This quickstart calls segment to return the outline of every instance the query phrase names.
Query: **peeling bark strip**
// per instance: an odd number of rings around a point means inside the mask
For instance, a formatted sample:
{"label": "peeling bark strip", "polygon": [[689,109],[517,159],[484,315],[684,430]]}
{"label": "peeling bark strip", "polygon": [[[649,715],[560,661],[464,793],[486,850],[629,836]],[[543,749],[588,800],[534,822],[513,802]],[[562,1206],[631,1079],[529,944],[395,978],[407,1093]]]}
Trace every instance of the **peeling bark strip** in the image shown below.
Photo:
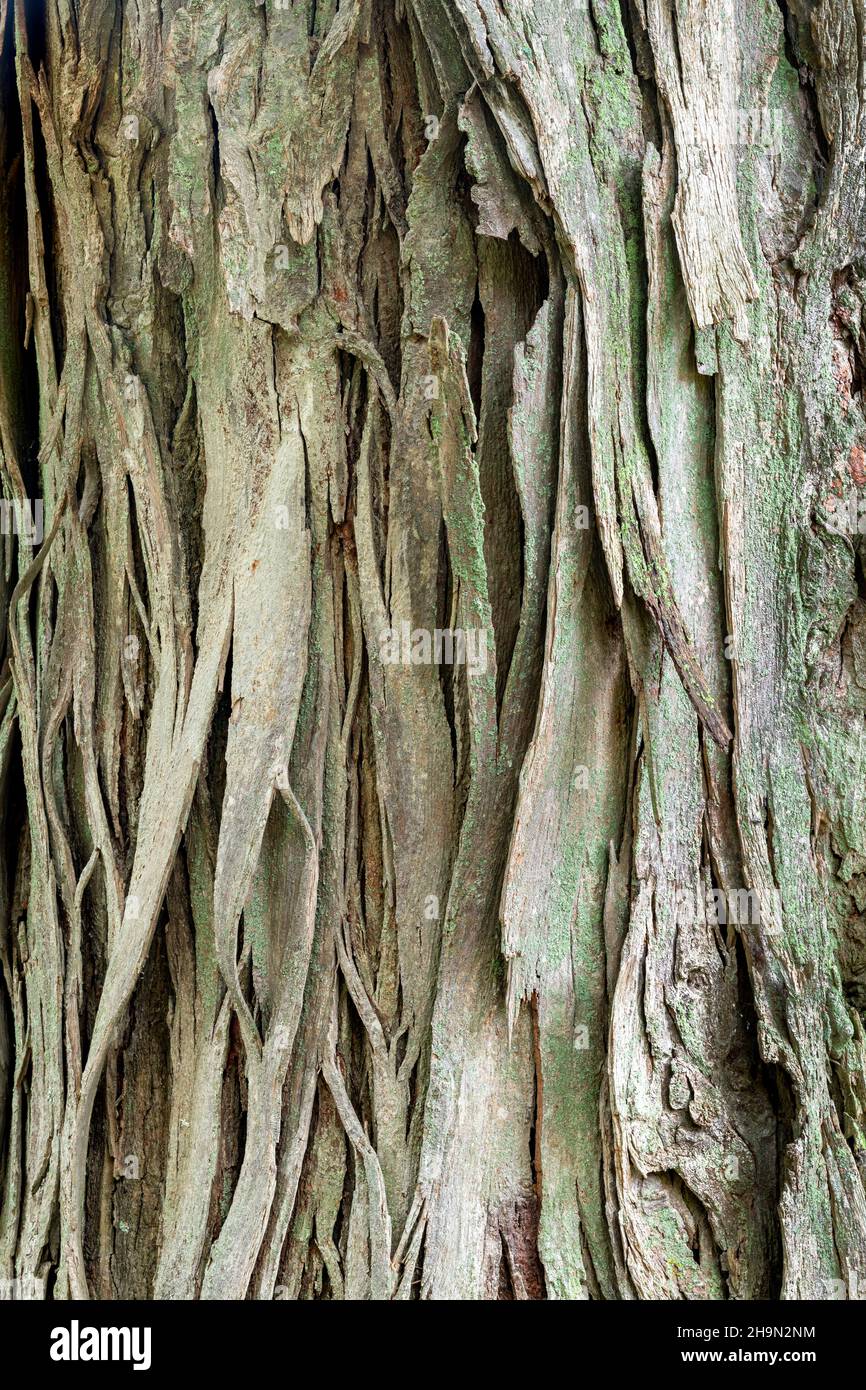
{"label": "peeling bark strip", "polygon": [[768,1299],[857,1297],[866,1280],[866,555],[866,217],[862,0],[194,0],[0,0],[0,815],[0,1282],[51,1297],[290,1299]]}

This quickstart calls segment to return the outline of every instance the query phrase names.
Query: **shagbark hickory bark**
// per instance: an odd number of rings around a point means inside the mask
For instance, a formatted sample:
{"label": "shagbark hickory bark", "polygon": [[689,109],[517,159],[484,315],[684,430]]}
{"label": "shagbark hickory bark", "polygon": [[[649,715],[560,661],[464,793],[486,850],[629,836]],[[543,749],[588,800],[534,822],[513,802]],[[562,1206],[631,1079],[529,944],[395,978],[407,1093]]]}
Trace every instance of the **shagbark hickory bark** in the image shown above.
{"label": "shagbark hickory bark", "polygon": [[0,0],[0,457],[4,506],[0,759],[3,871],[0,875],[0,1278],[36,1281],[46,1297],[735,1299],[856,1297],[866,1279],[864,1012],[866,1005],[866,628],[861,517],[866,477],[866,86],[862,0]]}

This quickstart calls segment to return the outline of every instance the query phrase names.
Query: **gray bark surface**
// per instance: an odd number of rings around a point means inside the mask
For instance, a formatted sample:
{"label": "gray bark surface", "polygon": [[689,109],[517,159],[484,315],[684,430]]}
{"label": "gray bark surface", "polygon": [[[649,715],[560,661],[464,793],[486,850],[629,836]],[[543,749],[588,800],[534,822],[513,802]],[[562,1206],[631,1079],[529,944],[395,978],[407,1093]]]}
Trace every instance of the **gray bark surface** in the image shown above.
{"label": "gray bark surface", "polygon": [[866,0],[0,0],[0,854],[0,1280],[38,1280],[45,1297],[152,1299],[821,1299],[862,1297],[866,1286],[866,586]]}

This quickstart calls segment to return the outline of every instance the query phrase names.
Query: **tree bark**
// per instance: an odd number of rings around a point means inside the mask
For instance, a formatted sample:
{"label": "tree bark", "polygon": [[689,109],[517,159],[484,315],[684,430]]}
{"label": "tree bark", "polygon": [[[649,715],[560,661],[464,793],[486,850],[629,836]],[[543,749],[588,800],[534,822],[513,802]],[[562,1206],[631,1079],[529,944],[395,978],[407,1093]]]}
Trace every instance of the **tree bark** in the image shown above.
{"label": "tree bark", "polygon": [[0,459],[3,501],[0,703],[0,1280],[34,1281],[49,1299],[823,1299],[862,1296],[866,1279],[866,590],[863,573],[866,503],[866,4],[860,0],[33,0],[0,0]]}

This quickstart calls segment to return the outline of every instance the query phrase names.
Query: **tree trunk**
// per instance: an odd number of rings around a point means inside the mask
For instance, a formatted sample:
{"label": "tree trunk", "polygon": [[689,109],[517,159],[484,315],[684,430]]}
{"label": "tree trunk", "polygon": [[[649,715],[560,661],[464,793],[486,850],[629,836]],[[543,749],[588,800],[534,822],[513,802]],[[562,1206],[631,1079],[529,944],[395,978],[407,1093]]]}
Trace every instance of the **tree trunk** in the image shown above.
{"label": "tree trunk", "polygon": [[866,590],[862,533],[866,531],[866,4],[860,0],[109,0],[0,0],[0,456],[3,496],[0,734],[4,871],[0,876],[0,1278],[32,1282],[45,1297],[204,1299],[766,1299],[856,1297],[866,1281]]}

